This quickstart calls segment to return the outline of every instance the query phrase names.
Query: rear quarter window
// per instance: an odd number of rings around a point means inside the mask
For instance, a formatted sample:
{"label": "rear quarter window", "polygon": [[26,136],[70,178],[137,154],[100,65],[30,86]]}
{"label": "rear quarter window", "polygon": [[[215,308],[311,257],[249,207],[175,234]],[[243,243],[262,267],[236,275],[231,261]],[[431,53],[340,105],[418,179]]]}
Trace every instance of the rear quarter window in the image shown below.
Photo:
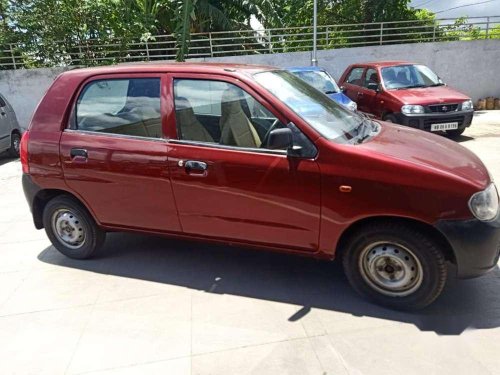
{"label": "rear quarter window", "polygon": [[80,94],[75,107],[74,127],[79,130],[134,136],[162,138],[160,106],[160,78],[131,78],[129,79],[110,79],[93,81],[87,84]]}

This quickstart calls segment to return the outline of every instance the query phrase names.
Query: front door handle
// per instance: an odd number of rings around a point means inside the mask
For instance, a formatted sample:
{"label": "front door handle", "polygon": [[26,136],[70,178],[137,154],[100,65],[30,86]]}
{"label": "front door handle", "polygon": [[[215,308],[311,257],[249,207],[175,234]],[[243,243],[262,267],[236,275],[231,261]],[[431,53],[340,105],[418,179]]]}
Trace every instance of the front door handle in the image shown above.
{"label": "front door handle", "polygon": [[357,93],[358,97],[361,97],[365,95],[361,92],[359,92]]}
{"label": "front door handle", "polygon": [[86,162],[88,158],[88,154],[87,150],[78,148],[72,148],[70,151],[70,156],[73,162]]}
{"label": "front door handle", "polygon": [[187,172],[194,171],[202,172],[206,171],[208,167],[207,163],[201,161],[197,161],[189,160],[184,163],[184,167]]}

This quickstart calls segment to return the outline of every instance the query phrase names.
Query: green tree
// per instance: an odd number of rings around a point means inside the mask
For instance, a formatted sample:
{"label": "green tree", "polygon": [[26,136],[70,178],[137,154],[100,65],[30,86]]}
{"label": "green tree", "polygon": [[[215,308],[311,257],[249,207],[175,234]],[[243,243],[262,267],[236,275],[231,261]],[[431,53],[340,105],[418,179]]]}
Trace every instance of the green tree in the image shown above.
{"label": "green tree", "polygon": [[[247,53],[252,50],[257,53],[271,46],[273,51],[310,49],[310,41],[301,34],[311,33],[313,0],[200,0],[0,0],[0,44],[15,43],[19,56],[27,67],[76,64],[90,65],[123,61],[153,59],[157,56],[165,56],[165,51],[177,48],[177,59],[182,60],[193,55],[194,51],[205,51],[209,41],[201,34],[191,38],[194,33],[223,32],[226,40],[220,42],[225,47],[218,47],[217,42],[209,47],[217,52],[217,48],[228,50],[227,44],[232,45],[235,51]],[[319,10],[319,25],[352,24],[420,19],[433,30],[435,23],[432,13],[409,8],[409,0],[318,0]],[[320,47],[332,48],[344,45],[369,44],[375,26],[351,26],[338,27],[320,35]],[[282,36],[274,32],[272,36],[256,36],[250,25],[250,20],[254,16],[266,28],[305,26],[303,30],[296,30],[296,35]],[[383,30],[385,40],[390,39],[394,33],[390,30]],[[146,43],[153,47],[144,52]],[[398,41],[398,35],[393,35],[394,42]],[[425,41],[426,32],[419,40]]]}
{"label": "green tree", "polygon": [[[250,20],[252,16],[256,17],[262,24],[267,26],[279,23],[280,17],[276,6],[272,0],[253,0],[255,1],[244,0],[178,0],[177,5],[177,15],[176,34],[179,51],[176,58],[182,62],[187,55],[189,49],[190,35],[194,33],[221,31],[251,30],[250,25]],[[231,40],[227,40],[223,44],[230,44]]]}

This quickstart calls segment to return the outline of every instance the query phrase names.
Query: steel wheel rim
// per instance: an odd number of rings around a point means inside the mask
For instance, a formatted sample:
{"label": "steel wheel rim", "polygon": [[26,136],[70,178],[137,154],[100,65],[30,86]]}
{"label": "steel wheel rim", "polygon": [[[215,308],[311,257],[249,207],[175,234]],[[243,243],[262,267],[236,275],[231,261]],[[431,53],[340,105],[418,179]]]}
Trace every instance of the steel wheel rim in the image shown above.
{"label": "steel wheel rim", "polygon": [[81,248],[84,244],[86,239],[86,232],[81,220],[75,213],[68,209],[58,209],[52,216],[52,229],[55,236],[62,244],[70,248],[75,249]]}
{"label": "steel wheel rim", "polygon": [[378,242],[366,246],[361,253],[359,260],[359,268],[364,281],[373,289],[385,295],[393,297],[402,297],[407,296],[413,293],[421,286],[423,279],[423,269],[420,261],[411,250],[400,244],[392,242]]}
{"label": "steel wheel rim", "polygon": [[18,137],[16,137],[15,139],[14,137],[13,144],[14,150],[18,153],[19,153],[20,147],[20,141]]}

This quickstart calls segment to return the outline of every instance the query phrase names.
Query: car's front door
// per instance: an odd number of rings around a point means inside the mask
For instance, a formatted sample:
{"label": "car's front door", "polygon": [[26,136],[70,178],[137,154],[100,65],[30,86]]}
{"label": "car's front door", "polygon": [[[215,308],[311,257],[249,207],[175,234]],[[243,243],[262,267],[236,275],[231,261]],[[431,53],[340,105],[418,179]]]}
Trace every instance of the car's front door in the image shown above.
{"label": "car's front door", "polygon": [[161,94],[161,75],[156,74],[116,75],[93,77],[80,92],[70,119],[70,126],[62,132],[60,150],[65,180],[67,184],[87,205],[102,224],[115,227],[144,230],[181,232],[174,201],[167,162],[169,147],[167,140],[163,138],[162,123],[164,111],[164,99]]}
{"label": "car's front door", "polygon": [[380,82],[379,76],[376,69],[372,68],[368,68],[363,76],[363,82],[362,87],[359,87],[358,92],[358,109],[363,112],[375,115],[375,116],[380,117],[382,112],[382,105],[379,98]]}
{"label": "car's front door", "polygon": [[280,246],[301,251],[315,251],[318,246],[320,221],[320,173],[316,160],[288,158],[285,150],[269,150],[266,145],[269,130],[284,127],[285,122],[263,98],[240,82],[229,77],[181,74],[170,76],[169,88],[175,101],[171,104],[175,109],[167,122],[171,132],[169,163],[172,184],[183,232],[232,241],[239,241],[272,246]]}

